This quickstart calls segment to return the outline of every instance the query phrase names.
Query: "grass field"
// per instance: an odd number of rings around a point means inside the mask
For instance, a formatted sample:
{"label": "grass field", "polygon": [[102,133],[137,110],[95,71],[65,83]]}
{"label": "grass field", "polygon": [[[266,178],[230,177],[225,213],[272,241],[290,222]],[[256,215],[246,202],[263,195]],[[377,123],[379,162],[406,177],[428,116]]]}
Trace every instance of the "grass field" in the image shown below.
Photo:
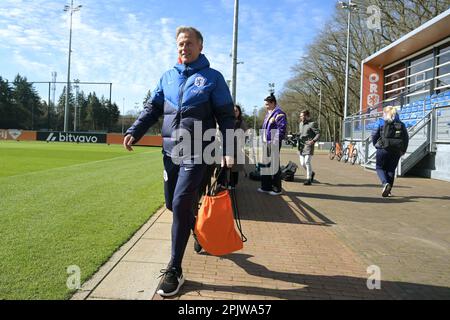
{"label": "grass field", "polygon": [[162,157],[160,148],[136,147],[132,154],[117,145],[106,145],[2,141],[0,148],[0,299],[68,299],[74,291],[67,289],[66,282],[69,276],[66,269],[74,264],[81,269],[81,283],[89,279],[108,258],[140,228],[163,203]]}

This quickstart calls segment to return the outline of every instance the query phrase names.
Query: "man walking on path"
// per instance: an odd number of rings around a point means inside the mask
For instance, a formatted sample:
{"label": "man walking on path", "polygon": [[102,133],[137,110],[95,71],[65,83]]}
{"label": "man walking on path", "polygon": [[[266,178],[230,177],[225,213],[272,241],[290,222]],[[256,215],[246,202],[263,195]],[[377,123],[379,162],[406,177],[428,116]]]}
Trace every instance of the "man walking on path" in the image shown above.
{"label": "man walking on path", "polygon": [[[207,166],[203,157],[203,151],[207,144],[202,140],[205,130],[216,129],[216,120],[222,133],[223,151],[222,166],[232,167],[233,162],[232,147],[226,148],[229,144],[233,145],[233,140],[227,141],[226,130],[234,130],[234,105],[227,85],[221,73],[211,68],[208,60],[201,52],[203,48],[203,37],[197,29],[190,27],[178,27],[176,33],[176,40],[178,52],[178,62],[174,67],[163,74],[150,100],[146,103],[143,111],[133,125],[125,133],[123,144],[127,150],[132,151],[132,144],[136,143],[159,118],[163,115],[163,125],[162,129],[163,143],[164,185],[166,207],[173,212],[171,260],[166,270],[161,270],[163,278],[161,285],[157,292],[160,296],[172,296],[177,294],[184,281],[182,270],[182,260],[189,237],[195,223],[195,209],[199,197],[198,192],[204,177]],[[192,144],[190,151],[179,150],[178,145]],[[193,128],[198,128],[199,122],[201,129],[199,133]],[[201,143],[200,147],[194,148],[195,143]],[[194,136],[199,134],[203,136]]]}
{"label": "man walking on path", "polygon": [[316,122],[312,121],[310,118],[310,114],[309,110],[305,110],[300,113],[299,135],[299,139],[298,148],[300,160],[300,165],[305,169],[307,178],[303,185],[311,185],[314,179],[315,173],[312,169],[311,161],[314,154],[314,147],[315,143],[319,140],[320,136],[320,132]]}

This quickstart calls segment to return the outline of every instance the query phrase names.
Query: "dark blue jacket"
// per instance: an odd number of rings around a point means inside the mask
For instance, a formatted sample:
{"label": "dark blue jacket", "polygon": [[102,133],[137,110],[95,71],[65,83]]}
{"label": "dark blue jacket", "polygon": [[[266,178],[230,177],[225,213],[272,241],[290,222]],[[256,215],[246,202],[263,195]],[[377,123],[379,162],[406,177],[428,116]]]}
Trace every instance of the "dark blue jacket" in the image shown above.
{"label": "dark blue jacket", "polygon": [[[381,137],[382,131],[385,123],[384,119],[380,118],[378,121],[376,129],[372,132],[372,142],[374,146],[378,149],[380,149],[378,142]],[[400,151],[403,153],[407,152],[406,151],[409,143],[409,137],[408,132],[404,123],[400,121],[398,114],[396,114],[393,122],[397,122],[401,123],[402,127],[402,133],[404,149]]]}
{"label": "dark blue jacket", "polygon": [[[172,149],[178,142],[172,138],[172,133],[177,129],[183,129],[188,131],[194,139],[194,121],[202,121],[202,133],[209,129],[216,128],[216,119],[223,136],[223,146],[225,155],[227,144],[225,130],[234,128],[234,105],[227,85],[221,73],[211,68],[208,59],[201,53],[197,60],[187,65],[183,64],[178,64],[163,74],[149,101],[144,105],[144,109],[132,126],[127,130],[126,134],[130,134],[138,141],[157,120],[162,115],[164,116],[162,129],[163,145],[163,152],[170,157]],[[198,141],[203,137],[195,137]],[[208,142],[202,144],[204,148]]]}

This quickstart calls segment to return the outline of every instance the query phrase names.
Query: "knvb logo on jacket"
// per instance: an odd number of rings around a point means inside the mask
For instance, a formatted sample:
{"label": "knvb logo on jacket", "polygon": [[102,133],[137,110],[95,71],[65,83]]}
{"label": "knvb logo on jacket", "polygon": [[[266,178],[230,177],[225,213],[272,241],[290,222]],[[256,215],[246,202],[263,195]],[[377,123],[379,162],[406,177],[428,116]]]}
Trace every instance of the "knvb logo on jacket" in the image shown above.
{"label": "knvb logo on jacket", "polygon": [[194,81],[194,85],[198,87],[203,87],[205,84],[206,83],[206,79],[203,77],[200,76],[196,77]]}
{"label": "knvb logo on jacket", "polygon": [[37,140],[41,141],[54,142],[65,142],[88,143],[106,143],[106,134],[91,134],[81,133],[59,132],[38,132]]}

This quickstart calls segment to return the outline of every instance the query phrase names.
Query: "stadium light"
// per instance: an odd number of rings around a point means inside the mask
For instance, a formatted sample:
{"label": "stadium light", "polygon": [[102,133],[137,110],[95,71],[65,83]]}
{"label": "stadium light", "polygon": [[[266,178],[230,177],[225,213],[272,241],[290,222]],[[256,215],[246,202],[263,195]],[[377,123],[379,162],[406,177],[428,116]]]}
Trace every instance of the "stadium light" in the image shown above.
{"label": "stadium light", "polygon": [[68,63],[68,72],[67,79],[66,96],[65,103],[64,124],[64,132],[68,132],[69,120],[69,105],[70,83],[70,77],[71,55],[71,51],[72,29],[72,17],[74,12],[79,11],[82,6],[80,5],[74,7],[73,2],[73,0],[71,0],[71,5],[65,5],[64,10],[66,12],[70,12],[70,29],[69,42]]}
{"label": "stadium light", "polygon": [[270,94],[275,93],[275,83],[270,83],[268,84],[269,88],[269,92]]}

